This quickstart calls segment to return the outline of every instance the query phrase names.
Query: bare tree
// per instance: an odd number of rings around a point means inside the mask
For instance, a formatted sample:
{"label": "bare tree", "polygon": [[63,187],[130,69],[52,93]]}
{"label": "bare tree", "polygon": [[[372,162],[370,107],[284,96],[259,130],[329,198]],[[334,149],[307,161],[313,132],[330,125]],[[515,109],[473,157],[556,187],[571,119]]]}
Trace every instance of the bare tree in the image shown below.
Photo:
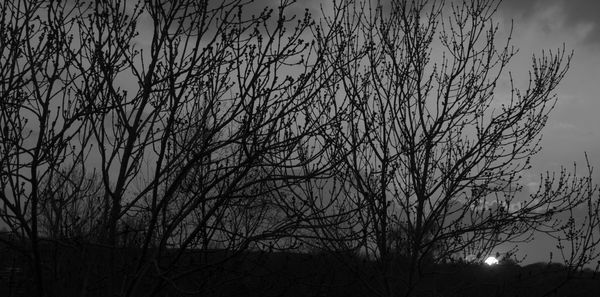
{"label": "bare tree", "polygon": [[[217,1],[73,1],[60,4],[22,0],[2,4],[2,154],[2,220],[31,240],[39,296],[50,292],[43,284],[43,261],[39,254],[38,239],[42,233],[58,238],[83,226],[73,220],[89,211],[79,207],[89,202],[93,210],[95,238],[88,238],[95,246],[108,248],[106,293],[132,296],[149,289],[142,284],[155,277],[151,291],[158,292],[166,286],[177,288],[176,280],[200,268],[183,271],[176,265],[188,249],[220,247],[239,252],[258,245],[293,246],[301,218],[286,215],[285,198],[277,189],[326,173],[332,165],[319,161],[328,149],[326,143],[300,154],[297,149],[318,143],[317,133],[336,121],[336,116],[320,117],[328,112],[329,99],[324,94],[332,79],[332,68],[324,62],[322,46],[330,36],[321,36],[323,43],[311,41],[318,30],[307,11],[288,13],[293,1],[280,1],[277,6],[264,8],[245,0]],[[139,255],[134,263],[122,264],[116,247],[137,245]],[[47,229],[39,230],[40,217]],[[93,171],[98,181],[87,179]],[[86,295],[85,283],[80,292]]]}
{"label": "bare tree", "polygon": [[[218,247],[240,252],[262,242],[294,244],[292,237],[300,222],[298,217],[288,217],[277,211],[283,197],[278,195],[277,188],[323,174],[331,165],[319,161],[328,149],[327,144],[300,156],[295,149],[318,141],[316,133],[336,121],[335,115],[324,120],[320,115],[327,112],[328,104],[322,93],[330,85],[332,68],[324,62],[321,45],[311,41],[315,25],[307,11],[302,15],[286,14],[293,1],[282,1],[277,7],[260,10],[250,1],[233,0],[220,2],[202,1],[147,1],[130,7],[125,1],[110,1],[80,6],[79,15],[91,14],[79,22],[77,29],[81,48],[77,96],[90,103],[94,112],[85,118],[93,140],[94,154],[100,158],[99,169],[103,184],[105,231],[102,243],[111,247],[118,246],[123,232],[122,217],[129,215],[145,218],[139,255],[129,282],[112,283],[110,291],[128,295],[136,293],[147,276],[157,277],[156,290],[175,283],[178,279],[199,270],[177,271],[175,266],[188,249]],[[306,164],[322,164],[307,171],[297,170]]]}
{"label": "bare tree", "polygon": [[99,241],[94,236],[99,230],[97,213],[101,212],[103,203],[100,199],[100,186],[97,177],[93,174],[85,175],[85,164],[81,163],[71,167],[62,166],[48,176],[46,180],[40,182],[41,193],[39,219],[39,232],[45,239],[62,241],[91,242]]}
{"label": "bare tree", "polygon": [[[344,24],[334,23],[338,36],[329,47],[332,51],[343,51],[346,57],[353,57],[352,62],[339,64],[341,93],[348,103],[339,109],[351,113],[349,120],[338,126],[338,135],[345,135],[344,141],[335,140],[341,154],[347,156],[339,173],[347,187],[345,195],[359,211],[354,223],[364,235],[361,244],[366,256],[378,261],[383,283],[373,292],[392,297],[399,289],[409,296],[425,271],[427,262],[437,262],[471,249],[480,259],[500,244],[526,240],[532,231],[545,225],[556,231],[560,227],[551,219],[554,214],[566,211],[590,199],[591,176],[576,177],[562,172],[555,178],[549,177],[543,180],[547,186],[529,197],[521,197],[521,174],[530,168],[530,158],[540,151],[541,132],[557,99],[553,92],[566,73],[571,57],[562,49],[534,57],[526,90],[519,90],[506,70],[515,54],[510,35],[504,41],[498,40],[498,24],[492,20],[500,1],[473,1],[451,2],[423,1],[392,1],[389,5],[372,1],[341,1],[335,4],[335,11],[343,10]],[[408,271],[406,275],[394,273],[397,257],[407,259]],[[507,90],[499,89],[501,81],[507,81],[511,87]]]}
{"label": "bare tree", "polygon": [[[600,251],[597,250],[600,243],[600,200],[598,197],[598,186],[589,182],[579,186],[579,191],[578,195],[566,196],[565,198],[573,207],[558,215],[554,218],[550,226],[542,226],[540,231],[555,239],[559,254],[556,258],[565,266],[564,272],[565,276],[557,283],[553,287],[549,288],[544,296],[548,296],[574,279],[591,277],[584,274],[585,270],[590,270],[594,271],[592,277],[600,270]],[[591,179],[593,171],[586,153],[587,177]],[[584,197],[583,201],[578,200],[579,197]]]}
{"label": "bare tree", "polygon": [[73,73],[77,51],[72,49],[73,37],[70,33],[74,24],[74,9],[63,3],[48,3],[44,1],[4,1],[0,6],[1,15],[0,20],[0,124],[2,131],[0,135],[0,181],[1,221],[26,243],[19,249],[27,255],[32,268],[37,293],[40,297],[45,294],[40,244],[42,234],[40,215],[46,194],[56,193],[63,184],[43,183],[62,173],[61,169],[65,163],[78,164],[85,158],[88,135],[80,131],[85,125],[82,119],[88,111],[87,102],[73,96],[73,83],[78,74]]}
{"label": "bare tree", "polygon": [[[528,88],[521,93],[511,84],[508,99],[498,98],[497,87],[514,52],[509,41],[498,47],[497,26],[491,21],[498,1],[485,0],[445,5],[438,1],[393,1],[389,8],[367,2],[341,1],[317,24],[308,11],[299,12],[289,0],[264,8],[250,0],[202,1],[43,1],[19,0],[0,3],[0,186],[0,220],[21,238],[18,242],[1,239],[30,259],[38,296],[61,294],[97,294],[128,296],[170,293],[202,294],[224,263],[251,250],[307,250],[304,245],[336,251],[351,251],[376,260],[381,286],[364,281],[376,294],[396,295],[400,286],[414,288],[428,264],[470,249],[482,255],[500,243],[525,240],[530,230],[563,231],[574,248],[569,260],[575,268],[592,259],[598,223],[590,178],[571,176],[564,172],[544,179],[546,186],[527,199],[518,198],[520,174],[529,168],[529,158],[539,151],[540,133],[556,99],[552,94],[568,68],[570,58],[563,49],[534,59]],[[74,242],[79,256],[69,255],[54,262],[77,259],[72,288],[67,288],[47,276],[51,268],[45,255],[47,241],[67,246]],[[551,216],[587,202],[591,212],[579,237],[573,235],[572,224],[562,225]],[[396,275],[398,259],[408,259],[409,274]],[[225,257],[206,257],[212,249],[226,250]]]}

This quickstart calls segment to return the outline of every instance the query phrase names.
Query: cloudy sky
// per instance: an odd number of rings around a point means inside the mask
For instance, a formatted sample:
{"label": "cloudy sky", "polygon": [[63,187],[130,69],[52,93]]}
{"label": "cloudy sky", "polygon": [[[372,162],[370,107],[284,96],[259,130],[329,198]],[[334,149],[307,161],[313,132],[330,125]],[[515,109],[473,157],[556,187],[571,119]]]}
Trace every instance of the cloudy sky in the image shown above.
{"label": "cloudy sky", "polygon": [[[516,78],[526,79],[531,65],[531,55],[540,53],[544,50],[555,50],[564,46],[568,51],[573,50],[574,54],[569,72],[557,91],[558,95],[558,102],[544,131],[543,150],[533,161],[534,168],[525,175],[523,183],[532,191],[536,190],[541,173],[548,171],[559,171],[562,165],[572,170],[574,161],[578,163],[581,174],[585,163],[584,152],[588,154],[592,165],[596,168],[595,181],[600,183],[600,131],[596,129],[600,124],[600,37],[600,0],[503,0],[495,20],[500,23],[500,35],[506,36],[513,23],[513,44],[519,49],[519,53],[515,58],[509,68]],[[531,262],[547,260],[552,248],[556,244],[539,236],[533,243],[520,247],[523,254],[528,254],[527,262]],[[310,9],[314,17],[320,17],[319,7],[322,2],[326,11],[329,0],[298,0],[289,13],[300,15],[304,14],[304,8]],[[257,0],[257,5],[265,4],[275,7],[281,1],[277,0]]]}
{"label": "cloudy sky", "polygon": [[[495,20],[501,24],[501,35],[508,33],[512,21],[513,27],[513,44],[520,50],[509,69],[516,77],[526,79],[531,65],[532,54],[541,54],[542,50],[556,50],[564,45],[567,51],[575,51],[569,72],[557,91],[559,99],[555,109],[551,115],[544,133],[542,153],[537,156],[534,169],[529,173],[528,182],[532,184],[539,180],[539,172],[560,170],[560,165],[573,168],[573,161],[583,166],[585,162],[584,153],[588,153],[591,163],[596,167],[595,178],[600,181],[600,132],[595,129],[600,126],[600,84],[600,12],[600,1],[596,0],[503,0]],[[314,0],[300,0],[294,8],[300,15],[302,6],[311,9],[314,15],[319,15],[319,3],[324,3],[328,1]]]}
{"label": "cloudy sky", "polygon": [[[531,58],[533,54],[541,54],[543,50],[556,50],[565,46],[565,50],[574,52],[573,58],[569,72],[557,90],[558,102],[543,133],[542,150],[533,161],[534,168],[527,173],[523,182],[528,185],[531,191],[535,190],[540,180],[540,174],[549,171],[557,172],[563,166],[572,171],[574,162],[578,164],[578,172],[584,175],[585,153],[587,153],[592,166],[596,168],[594,172],[595,182],[600,182],[600,129],[600,102],[600,12],[600,0],[503,0],[495,20],[500,23],[501,35],[506,36],[513,24],[513,44],[520,50],[508,69],[518,78],[527,79],[527,73],[531,66]],[[550,252],[554,252],[554,260],[557,261],[558,252],[554,247],[557,243],[538,235],[532,243],[520,246],[521,255],[527,254],[526,263],[548,260]],[[318,14],[318,0],[298,1]]]}
{"label": "cloudy sky", "polygon": [[[538,54],[544,50],[554,50],[563,46],[568,50],[574,50],[574,55],[569,72],[557,91],[559,99],[546,127],[542,144],[544,149],[534,160],[534,167],[525,177],[524,183],[533,191],[539,180],[539,174],[548,171],[558,171],[562,165],[572,170],[573,162],[577,162],[582,170],[584,163],[584,153],[587,152],[592,165],[596,168],[594,180],[600,184],[600,131],[596,128],[600,126],[600,40],[600,0],[504,0],[501,5],[496,20],[501,24],[502,34],[506,34],[510,28],[511,20],[514,25],[513,43],[520,51],[509,67],[516,77],[527,78],[532,54]],[[523,252],[529,254],[527,262],[546,260],[554,243],[539,238],[531,244],[522,247]],[[325,3],[331,0],[299,0],[294,6],[294,13],[302,14],[305,7],[311,9],[317,18],[319,13],[319,3]],[[279,2],[279,0],[261,0],[267,3]]]}
{"label": "cloudy sky", "polygon": [[[584,152],[587,152],[591,163],[595,168],[595,182],[600,181],[600,131],[596,128],[600,127],[600,43],[600,1],[594,0],[504,0],[500,7],[499,20],[506,24],[512,19],[514,23],[514,43],[521,51],[510,69],[517,74],[527,72],[528,58],[535,53],[539,53],[544,49],[556,49],[564,43],[567,49],[575,51],[569,72],[557,91],[559,98],[557,105],[550,118],[544,133],[543,150],[534,161],[534,167],[527,178],[530,185],[535,186],[540,172],[548,171],[558,171],[561,165],[571,168],[576,161],[583,172]],[[546,260],[555,243],[540,236],[531,244],[521,247],[522,252],[529,254],[527,262]],[[555,261],[557,255],[554,250]]]}
{"label": "cloudy sky", "polygon": [[[570,70],[558,89],[558,102],[543,133],[542,150],[533,161],[534,168],[525,174],[523,182],[530,191],[535,191],[540,179],[540,174],[547,171],[558,172],[563,166],[572,171],[574,162],[578,164],[579,173],[584,174],[585,159],[584,154],[588,154],[591,165],[595,167],[595,181],[600,183],[600,131],[595,128],[600,126],[600,40],[600,0],[503,0],[495,19],[500,25],[500,36],[506,36],[513,24],[513,45],[520,50],[509,68],[515,78],[526,81],[528,72],[531,67],[531,58],[533,54],[541,54],[543,50],[556,50],[564,46],[566,50],[574,52]],[[556,262],[557,251],[554,247],[557,243],[538,235],[532,243],[520,246],[521,256],[527,254],[526,263],[548,260],[549,255],[552,251]],[[298,0],[289,13],[302,15],[307,7],[317,19],[320,15],[320,4],[327,12],[329,0]],[[263,0],[256,3],[276,7],[280,0]],[[446,0],[448,2],[461,0]]]}
{"label": "cloudy sky", "polygon": [[600,0],[504,0],[499,15],[504,21],[514,20],[514,44],[520,48],[520,53],[511,69],[516,73],[525,73],[528,60],[531,55],[545,49],[556,49],[564,43],[567,49],[574,51],[574,57],[568,74],[558,89],[559,100],[546,128],[543,141],[544,149],[536,161],[536,170],[557,170],[562,165],[570,166],[575,161],[582,162],[584,153],[587,152],[593,165],[600,170],[600,133],[596,129],[600,124],[600,118],[597,114],[600,109],[600,13]]}
{"label": "cloudy sky", "polygon": [[[542,150],[533,161],[533,169],[525,174],[524,182],[531,191],[535,191],[540,180],[540,174],[547,171],[556,172],[563,166],[572,171],[574,162],[578,163],[577,172],[584,174],[585,154],[587,152],[591,165],[595,168],[594,177],[596,183],[600,183],[600,129],[600,78],[600,12],[600,0],[503,0],[495,19],[500,25],[501,30],[500,34],[506,36],[513,24],[513,43],[520,51],[508,69],[518,78],[527,79],[527,73],[531,66],[531,58],[533,54],[540,54],[544,50],[556,50],[565,46],[565,50],[574,52],[570,70],[557,91],[558,101],[543,133]],[[548,260],[550,252],[554,252],[554,259],[558,260],[554,242],[538,235],[532,243],[520,246],[521,254],[527,254],[526,263]],[[318,14],[319,0],[298,1]]]}

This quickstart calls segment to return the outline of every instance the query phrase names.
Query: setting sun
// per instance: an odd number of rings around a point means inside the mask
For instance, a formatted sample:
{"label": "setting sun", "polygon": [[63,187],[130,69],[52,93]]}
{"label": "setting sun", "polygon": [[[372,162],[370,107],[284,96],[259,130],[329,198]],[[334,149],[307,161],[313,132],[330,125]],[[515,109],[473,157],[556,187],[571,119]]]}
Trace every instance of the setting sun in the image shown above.
{"label": "setting sun", "polygon": [[491,266],[493,265],[497,265],[499,262],[495,257],[491,256],[489,257],[484,261],[487,265]]}

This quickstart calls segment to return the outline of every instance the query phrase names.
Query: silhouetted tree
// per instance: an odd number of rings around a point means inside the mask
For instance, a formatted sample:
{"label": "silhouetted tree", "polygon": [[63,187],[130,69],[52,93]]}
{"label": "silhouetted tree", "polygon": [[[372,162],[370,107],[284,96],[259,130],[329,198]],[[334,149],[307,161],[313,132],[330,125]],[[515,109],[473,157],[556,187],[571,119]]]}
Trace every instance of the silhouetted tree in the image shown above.
{"label": "silhouetted tree", "polygon": [[[42,233],[40,215],[44,208],[44,195],[56,193],[64,184],[48,183],[61,173],[64,165],[80,163],[86,156],[86,147],[89,139],[84,118],[94,111],[89,109],[91,103],[74,94],[74,87],[80,75],[75,71],[77,62],[83,52],[77,50],[72,32],[77,14],[68,4],[42,1],[3,1],[0,5],[0,128],[0,219],[17,235],[28,243],[20,250],[28,255],[32,269],[31,274],[35,280],[34,285],[39,296],[45,295],[40,244]],[[71,178],[65,177],[65,184]]]}
{"label": "silhouetted tree", "polygon": [[[398,289],[409,295],[422,274],[426,259],[441,260],[467,249],[482,257],[499,244],[525,240],[532,231],[547,224],[555,231],[558,225],[550,223],[553,215],[570,209],[590,199],[591,176],[579,178],[564,171],[543,181],[548,186],[527,198],[516,197],[521,190],[521,174],[530,168],[530,158],[540,151],[541,132],[557,99],[553,92],[566,73],[571,57],[564,49],[534,57],[525,90],[519,90],[506,70],[515,54],[510,34],[500,41],[498,24],[492,19],[501,1],[485,0],[450,2],[421,0],[417,1],[399,0],[388,3],[369,1],[338,1],[334,9],[344,15],[344,24],[332,22],[338,36],[328,48],[333,52],[343,52],[350,62],[339,65],[340,94],[345,100],[339,111],[351,113],[347,121],[337,127],[337,135],[345,136],[334,140],[340,153],[345,156],[344,164],[337,172],[346,185],[345,196],[359,212],[355,219],[356,232],[363,233],[362,247],[367,256],[377,260],[384,283],[375,293],[393,297]],[[408,275],[394,273],[396,252],[408,259]],[[499,87],[504,81],[510,86],[505,90]]]}
{"label": "silhouetted tree", "polygon": [[66,241],[70,240],[90,242],[97,242],[96,234],[101,230],[98,221],[98,213],[102,212],[103,204],[100,198],[100,182],[94,174],[84,175],[85,171],[81,164],[74,164],[79,167],[62,166],[57,170],[50,173],[45,179],[40,182],[41,194],[39,219],[39,229],[40,235],[49,240]]}
{"label": "silhouetted tree", "polygon": [[[539,192],[526,199],[518,198],[520,174],[529,168],[530,158],[539,151],[540,133],[557,98],[552,94],[569,66],[570,57],[563,49],[534,58],[527,88],[519,92],[508,75],[507,97],[498,87],[514,52],[508,35],[505,43],[499,44],[493,16],[499,1],[485,0],[446,3],[433,0],[397,0],[390,4],[344,0],[323,8],[324,16],[318,23],[290,0],[282,0],[266,9],[251,0],[40,1],[17,0],[0,2],[0,220],[18,240],[0,239],[28,258],[38,296],[88,294],[131,296],[169,293],[198,294],[236,278],[224,268],[231,258],[245,256],[244,251],[331,250],[350,262],[364,256],[367,270],[375,259],[376,281],[360,278],[373,293],[384,295],[411,294],[427,265],[469,249],[482,255],[501,243],[523,240],[536,228],[573,245],[564,258],[574,268],[597,258],[598,207],[590,177],[571,176],[565,171],[545,177]],[[562,224],[552,216],[586,203],[589,213],[578,230],[576,219]],[[47,241],[72,249],[49,264]],[[227,251],[209,260],[208,252],[216,248]]]}
{"label": "silhouetted tree", "polygon": [[[109,275],[105,283],[107,294],[138,295],[140,290],[157,292],[187,274],[199,270],[176,271],[181,256],[191,248],[215,246],[241,251],[261,243],[294,244],[294,232],[306,218],[287,216],[286,198],[277,189],[320,175],[333,165],[320,161],[329,146],[324,144],[315,149],[298,151],[319,142],[316,134],[336,121],[335,115],[325,118],[330,104],[325,94],[334,76],[331,65],[324,62],[322,46],[330,37],[324,36],[321,44],[312,41],[317,28],[308,11],[289,13],[293,1],[281,1],[275,6],[264,8],[245,0],[211,1],[81,1],[55,2],[19,0],[1,3],[1,108],[2,220],[29,239],[39,297],[51,291],[43,286],[43,262],[39,254],[38,241],[43,232],[58,238],[80,227],[63,206],[86,203],[85,180],[91,171],[97,173],[94,210],[96,228],[93,243],[110,249],[110,256],[106,264]],[[137,244],[139,256],[133,264],[118,264],[117,246]],[[149,277],[157,279],[151,287],[141,285]],[[47,230],[39,229],[41,217]]]}

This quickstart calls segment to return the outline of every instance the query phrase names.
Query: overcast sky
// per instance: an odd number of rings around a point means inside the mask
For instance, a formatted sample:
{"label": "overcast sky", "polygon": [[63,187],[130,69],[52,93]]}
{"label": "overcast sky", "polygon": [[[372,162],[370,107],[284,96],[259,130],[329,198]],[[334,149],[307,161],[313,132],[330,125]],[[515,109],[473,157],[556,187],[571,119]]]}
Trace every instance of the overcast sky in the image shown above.
{"label": "overcast sky", "polygon": [[[573,162],[584,163],[584,152],[588,153],[591,162],[597,169],[595,173],[596,180],[600,180],[600,132],[595,128],[600,127],[600,46],[600,0],[503,0],[495,20],[501,24],[502,33],[508,33],[512,19],[513,25],[513,43],[520,51],[509,68],[517,78],[527,79],[527,72],[531,67],[531,54],[539,54],[544,50],[556,50],[564,45],[568,51],[573,50],[574,54],[570,70],[558,89],[558,103],[550,118],[544,133],[543,144],[544,148],[541,154],[536,157],[534,168],[527,181],[533,183],[539,179],[538,174],[547,170],[556,171],[563,165],[572,168]],[[311,9],[316,18],[319,14],[319,3],[325,3],[329,1],[313,0],[299,0],[294,7],[294,12],[301,12],[304,7]]]}
{"label": "overcast sky", "polygon": [[597,113],[600,109],[600,13],[600,0],[505,0],[502,4],[499,16],[505,21],[513,18],[515,27],[514,31],[515,45],[521,49],[520,54],[511,68],[516,74],[526,72],[527,60],[533,53],[538,53],[543,49],[554,49],[565,44],[566,48],[574,50],[574,55],[570,71],[558,90],[559,100],[545,130],[543,143],[544,148],[535,165],[538,170],[557,170],[561,164],[569,166],[574,161],[582,162],[584,152],[588,153],[592,163],[600,170],[600,135],[596,128],[600,126],[600,117]]}
{"label": "overcast sky", "polygon": [[[520,53],[510,69],[516,73],[524,73],[527,69],[529,57],[534,53],[539,53],[544,49],[555,49],[565,44],[566,48],[575,52],[570,70],[558,90],[558,103],[546,127],[542,144],[543,150],[534,161],[534,168],[528,177],[530,185],[535,185],[537,174],[546,170],[557,171],[563,165],[572,169],[572,164],[576,161],[583,172],[584,152],[587,152],[592,164],[596,169],[594,174],[596,183],[600,182],[600,131],[596,128],[600,127],[600,43],[600,1],[596,0],[504,0],[500,7],[499,20],[507,24],[513,19],[514,23],[514,44],[520,49]],[[545,240],[540,236],[535,242],[521,249],[528,254],[528,262],[546,260],[555,243]]]}
{"label": "overcast sky", "polygon": [[[574,161],[578,164],[578,172],[583,174],[585,162],[584,152],[588,154],[592,166],[596,168],[594,175],[596,183],[600,182],[600,130],[600,81],[600,0],[503,0],[495,20],[501,24],[501,34],[506,34],[513,23],[513,43],[520,51],[508,69],[517,77],[526,80],[528,71],[531,67],[531,58],[533,54],[541,54],[542,50],[555,50],[564,46],[569,51],[574,50],[574,55],[569,72],[557,90],[558,102],[543,133],[542,151],[534,160],[533,169],[526,174],[524,183],[529,185],[531,190],[535,189],[539,181],[539,174],[548,171],[559,171],[562,165],[572,170]],[[559,261],[554,242],[539,236],[533,243],[520,247],[522,254],[528,254],[526,262],[547,261],[550,251],[554,251],[554,260]],[[319,0],[297,1],[317,14]]]}
{"label": "overcast sky", "polygon": [[[587,152],[592,165],[596,168],[595,181],[600,183],[600,132],[596,128],[600,126],[600,51],[600,0],[503,0],[495,20],[501,24],[501,36],[509,31],[512,20],[513,28],[513,43],[520,51],[508,69],[518,78],[526,80],[528,71],[531,67],[531,55],[540,53],[544,50],[556,50],[564,45],[567,50],[574,50],[574,55],[569,72],[557,91],[559,100],[544,131],[543,150],[533,161],[534,168],[526,174],[523,182],[533,191],[538,183],[540,173],[547,171],[559,171],[562,164],[571,170],[574,162],[578,162],[579,168],[584,169],[584,153]],[[549,253],[556,244],[539,237],[534,243],[522,247],[523,252],[528,254],[528,262],[547,260]],[[310,9],[316,19],[320,17],[319,3],[327,4],[331,0],[298,0],[289,12],[301,16],[306,8]],[[280,0],[259,0],[257,6],[270,4],[274,9]]]}
{"label": "overcast sky", "polygon": [[[559,100],[544,131],[543,150],[533,161],[534,168],[526,174],[523,181],[533,192],[539,180],[539,174],[548,171],[559,171],[562,164],[571,170],[574,162],[579,163],[579,168],[584,169],[584,153],[587,152],[592,165],[596,168],[595,181],[600,183],[600,132],[596,128],[600,126],[600,43],[600,0],[504,0],[495,20],[501,24],[501,34],[505,35],[510,28],[511,20],[513,25],[513,43],[520,51],[508,69],[518,78],[527,79],[527,73],[531,66],[531,54],[539,54],[544,50],[555,50],[564,46],[568,51],[573,50],[574,54],[570,70],[557,91]],[[520,247],[522,254],[529,254],[526,263],[548,260],[549,253],[553,251],[556,259],[557,251],[552,247],[557,244],[539,236],[533,243]],[[316,19],[320,17],[319,4],[328,2],[331,0],[298,0],[290,12],[301,16],[306,8],[310,9]],[[280,0],[260,0],[256,4],[270,4],[274,9]]]}
{"label": "overcast sky", "polygon": [[[513,44],[521,50],[509,68],[517,77],[526,78],[531,65],[531,56],[545,50],[561,48],[564,44],[567,50],[574,50],[574,55],[570,69],[564,81],[559,85],[558,94],[559,100],[544,131],[543,150],[533,161],[534,168],[525,177],[524,183],[529,185],[533,191],[539,179],[539,174],[546,171],[559,171],[561,164],[572,170],[572,162],[577,162],[582,170],[584,163],[584,152],[588,153],[592,165],[596,168],[595,181],[600,183],[600,131],[595,128],[600,127],[600,55],[600,0],[504,0],[500,7],[496,20],[501,23],[502,34],[506,34],[512,21],[514,25]],[[550,242],[538,240],[522,250],[529,254],[529,262],[547,259],[550,249]],[[319,18],[319,3],[326,3],[331,0],[299,0],[294,6],[293,13],[302,14],[305,7],[311,9],[315,18]],[[280,0],[262,0],[256,2],[265,4],[277,2]]]}
{"label": "overcast sky", "polygon": [[[531,58],[533,54],[541,54],[542,50],[555,50],[565,46],[567,51],[575,51],[569,72],[557,90],[558,102],[543,133],[542,151],[533,161],[534,168],[526,174],[523,181],[531,191],[535,190],[541,174],[547,171],[559,171],[562,165],[572,170],[574,161],[578,163],[578,172],[583,173],[585,163],[584,152],[588,153],[591,163],[595,168],[595,182],[600,182],[600,132],[596,128],[600,126],[600,50],[600,0],[503,0],[495,20],[500,23],[501,35],[505,36],[513,23],[513,45],[520,51],[508,68],[518,80],[527,81],[527,74],[531,67]],[[549,253],[553,250],[557,262],[557,252],[553,247],[557,244],[539,235],[533,243],[520,247],[522,254],[528,254],[527,263],[548,260]],[[330,0],[298,0],[288,13],[302,15],[307,7],[316,19],[320,17],[319,7],[322,2],[326,11]],[[280,0],[260,0],[257,5],[265,4],[275,8]]]}

